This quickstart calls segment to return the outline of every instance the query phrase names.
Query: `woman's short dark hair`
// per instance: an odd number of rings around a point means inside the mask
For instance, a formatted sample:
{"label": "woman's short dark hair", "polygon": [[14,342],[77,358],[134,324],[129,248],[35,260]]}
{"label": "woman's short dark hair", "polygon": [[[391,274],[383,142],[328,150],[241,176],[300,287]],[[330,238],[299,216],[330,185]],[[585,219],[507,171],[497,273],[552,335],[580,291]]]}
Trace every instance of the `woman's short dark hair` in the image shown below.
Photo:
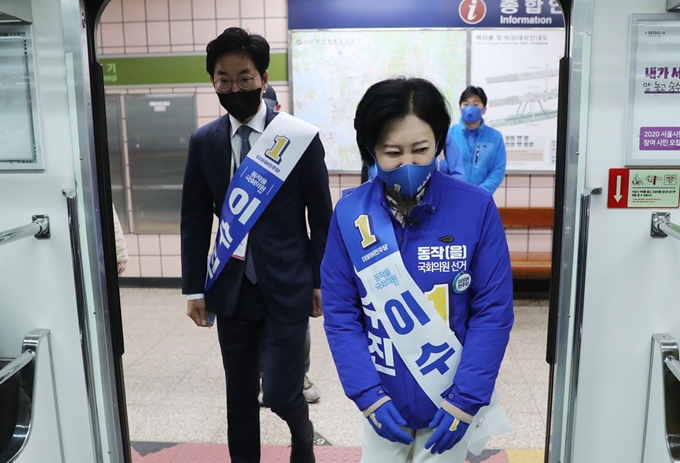
{"label": "woman's short dark hair", "polygon": [[438,155],[445,146],[446,138],[451,121],[448,102],[437,87],[425,79],[399,77],[382,81],[372,85],[366,92],[357,107],[354,123],[357,142],[363,161],[371,167],[375,162],[372,152],[385,124],[394,119],[400,119],[412,114],[429,124],[434,134]]}
{"label": "woman's short dark hair", "polygon": [[476,96],[481,100],[482,103],[486,108],[488,100],[486,95],[484,91],[481,87],[469,86],[463,91],[460,97],[459,102],[459,106],[466,100],[471,97]]}
{"label": "woman's short dark hair", "polygon": [[247,31],[239,27],[230,27],[207,45],[206,69],[210,76],[214,76],[215,65],[218,59],[222,56],[232,53],[245,53],[252,61],[261,76],[269,68],[270,58],[270,46],[264,37],[256,34],[251,34]]}

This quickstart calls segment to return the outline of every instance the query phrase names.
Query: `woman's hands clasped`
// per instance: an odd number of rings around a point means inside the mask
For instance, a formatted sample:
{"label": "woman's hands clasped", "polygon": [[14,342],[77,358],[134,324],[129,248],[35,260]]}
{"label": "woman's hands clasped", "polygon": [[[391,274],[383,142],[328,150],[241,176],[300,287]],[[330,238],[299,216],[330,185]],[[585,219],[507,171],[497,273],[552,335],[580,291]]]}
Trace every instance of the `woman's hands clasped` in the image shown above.
{"label": "woman's hands clasped", "polygon": [[429,425],[430,429],[436,430],[425,445],[425,449],[431,449],[431,454],[440,454],[454,447],[464,436],[470,424],[462,422],[446,411],[440,408]]}
{"label": "woman's hands clasped", "polygon": [[378,435],[390,441],[410,445],[413,441],[413,437],[402,429],[400,426],[407,426],[405,421],[391,401],[387,401],[370,414],[367,419]]}

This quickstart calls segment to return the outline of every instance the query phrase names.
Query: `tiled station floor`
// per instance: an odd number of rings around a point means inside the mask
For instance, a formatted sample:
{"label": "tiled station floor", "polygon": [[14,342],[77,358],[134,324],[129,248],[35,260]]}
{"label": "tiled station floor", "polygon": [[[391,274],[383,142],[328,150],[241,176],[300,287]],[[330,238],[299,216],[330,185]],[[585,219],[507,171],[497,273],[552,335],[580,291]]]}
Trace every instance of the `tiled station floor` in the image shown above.
{"label": "tiled station floor", "polygon": [[[126,353],[123,357],[133,459],[134,463],[229,463],[226,442],[226,413],[224,376],[215,329],[198,329],[186,315],[185,299],[177,289],[121,288]],[[479,456],[468,455],[469,463],[539,463],[543,461],[549,368],[544,359],[547,324],[547,300],[515,300],[516,321],[497,385],[499,398],[513,425],[513,430],[492,439],[487,449]],[[316,448],[317,462],[360,462],[359,410],[343,394],[324,334],[321,319],[311,320],[312,350],[309,377],[320,391],[321,400],[310,406],[310,416],[322,438]],[[261,414],[262,463],[288,462],[290,449],[287,425],[269,410],[263,408]]]}

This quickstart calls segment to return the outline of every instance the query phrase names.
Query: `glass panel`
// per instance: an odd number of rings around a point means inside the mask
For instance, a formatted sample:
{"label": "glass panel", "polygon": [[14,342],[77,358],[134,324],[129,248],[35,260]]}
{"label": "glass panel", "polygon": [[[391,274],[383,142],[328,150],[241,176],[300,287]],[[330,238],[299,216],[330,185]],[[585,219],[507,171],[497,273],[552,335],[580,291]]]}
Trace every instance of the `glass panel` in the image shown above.
{"label": "glass panel", "polygon": [[124,232],[129,233],[130,229],[128,221],[126,194],[124,177],[125,167],[123,152],[123,141],[121,127],[120,97],[117,95],[106,95],[105,99],[106,109],[106,116],[109,158],[111,182],[112,197],[115,208]]}
{"label": "glass panel", "polygon": [[195,95],[159,95],[125,95],[125,104],[132,205],[136,233],[179,233],[181,193],[182,183],[190,135],[196,127],[196,114]]}
{"label": "glass panel", "polygon": [[0,143],[0,162],[35,162],[36,156],[32,118],[31,99],[27,59],[27,42],[23,34],[4,32],[0,29],[0,91]]}

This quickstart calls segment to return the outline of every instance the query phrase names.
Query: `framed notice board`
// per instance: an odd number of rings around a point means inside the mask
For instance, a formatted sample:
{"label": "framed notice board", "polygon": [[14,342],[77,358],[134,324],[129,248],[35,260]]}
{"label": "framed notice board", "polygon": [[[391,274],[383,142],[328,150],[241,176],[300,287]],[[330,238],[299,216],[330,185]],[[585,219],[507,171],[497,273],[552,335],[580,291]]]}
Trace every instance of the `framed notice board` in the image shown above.
{"label": "framed notice board", "polygon": [[626,166],[680,166],[680,45],[680,14],[658,14],[656,15],[631,15],[631,26],[629,84],[629,100],[627,120]]}

